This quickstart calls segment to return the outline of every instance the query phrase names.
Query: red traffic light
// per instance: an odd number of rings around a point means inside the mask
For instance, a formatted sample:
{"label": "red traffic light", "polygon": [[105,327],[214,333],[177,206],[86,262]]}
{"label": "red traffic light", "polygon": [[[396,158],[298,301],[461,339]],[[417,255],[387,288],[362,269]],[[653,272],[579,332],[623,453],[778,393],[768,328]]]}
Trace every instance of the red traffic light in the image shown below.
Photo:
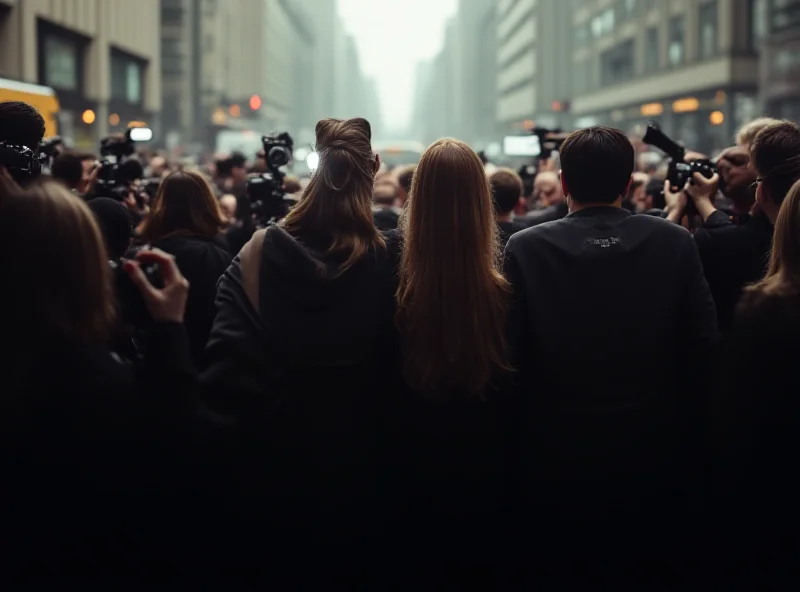
{"label": "red traffic light", "polygon": [[249,104],[250,108],[255,111],[256,110],[257,110],[261,107],[262,103],[262,102],[261,98],[257,95],[253,95],[250,99]]}

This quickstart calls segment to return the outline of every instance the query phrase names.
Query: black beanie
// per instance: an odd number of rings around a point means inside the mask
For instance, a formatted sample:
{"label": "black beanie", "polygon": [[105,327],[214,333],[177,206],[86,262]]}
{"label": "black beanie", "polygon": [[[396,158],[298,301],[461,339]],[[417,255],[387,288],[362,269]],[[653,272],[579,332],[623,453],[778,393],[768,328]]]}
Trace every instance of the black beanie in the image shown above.
{"label": "black beanie", "polygon": [[98,197],[87,202],[98,222],[104,238],[109,258],[114,260],[122,258],[128,249],[133,232],[132,219],[127,209],[118,201],[108,198]]}

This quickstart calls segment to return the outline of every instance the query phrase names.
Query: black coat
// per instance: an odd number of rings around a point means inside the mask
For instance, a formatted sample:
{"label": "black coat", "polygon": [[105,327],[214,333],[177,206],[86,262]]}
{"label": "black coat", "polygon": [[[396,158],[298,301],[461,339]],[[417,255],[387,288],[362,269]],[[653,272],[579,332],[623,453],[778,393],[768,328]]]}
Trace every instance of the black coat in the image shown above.
{"label": "black coat", "polygon": [[189,338],[192,356],[197,369],[205,367],[204,352],[216,313],[214,305],[218,281],[230,264],[233,258],[223,237],[209,239],[193,236],[179,235],[157,240],[151,245],[174,256],[181,273],[190,282],[190,289],[185,316],[185,323]]}
{"label": "black coat", "polygon": [[637,505],[646,504],[644,493],[672,481],[685,453],[698,456],[700,422],[707,407],[710,372],[704,374],[717,334],[714,306],[691,235],[682,228],[652,216],[634,216],[619,207],[595,207],[573,213],[563,219],[532,228],[512,236],[506,251],[506,272],[515,292],[510,331],[520,378],[520,463],[532,495],[554,510],[560,507],[570,519],[591,518],[637,511]]}
{"label": "black coat", "polygon": [[[333,537],[360,537],[376,527],[379,412],[389,365],[386,340],[394,314],[393,266],[385,249],[370,252],[346,272],[338,272],[342,258],[326,251],[328,247],[292,236],[278,226],[257,233],[221,278],[217,299],[217,313],[207,351],[209,365],[201,378],[209,405],[237,417],[246,443],[239,467],[246,506],[294,540]],[[249,298],[254,282],[257,287],[257,302]],[[253,260],[250,245],[259,256]],[[255,272],[247,266],[255,260]]]}

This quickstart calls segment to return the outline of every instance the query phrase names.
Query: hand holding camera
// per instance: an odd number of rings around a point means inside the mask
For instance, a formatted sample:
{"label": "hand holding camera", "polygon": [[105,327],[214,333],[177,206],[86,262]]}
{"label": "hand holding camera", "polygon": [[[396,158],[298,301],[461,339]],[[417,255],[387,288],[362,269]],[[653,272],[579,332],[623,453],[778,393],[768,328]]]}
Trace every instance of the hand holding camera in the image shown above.
{"label": "hand holding camera", "polygon": [[[124,264],[124,270],[141,293],[151,317],[158,322],[168,322],[183,323],[189,289],[189,282],[182,275],[175,261],[174,257],[158,249],[139,251],[136,255],[136,260],[127,260]],[[164,286],[158,289],[148,278],[142,268],[142,264],[157,264]]]}

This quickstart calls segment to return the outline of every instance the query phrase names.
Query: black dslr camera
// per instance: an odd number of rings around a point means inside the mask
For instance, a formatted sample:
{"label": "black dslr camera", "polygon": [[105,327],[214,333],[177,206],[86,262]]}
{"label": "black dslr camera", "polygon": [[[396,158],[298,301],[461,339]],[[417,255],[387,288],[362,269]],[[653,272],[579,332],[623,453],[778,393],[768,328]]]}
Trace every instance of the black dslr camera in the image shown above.
{"label": "black dslr camera", "polygon": [[563,132],[560,128],[552,129],[537,127],[532,130],[532,134],[538,137],[541,148],[540,159],[545,160],[549,159],[552,155],[552,153],[560,151],[562,145],[568,134]]}
{"label": "black dslr camera", "polygon": [[265,161],[269,172],[257,175],[248,179],[246,191],[252,212],[257,219],[257,223],[261,226],[268,226],[277,222],[287,214],[289,206],[295,202],[287,197],[283,189],[283,182],[285,175],[279,168],[287,165],[293,157],[293,140],[288,133],[284,132],[279,134],[267,135],[262,137]]}
{"label": "black dslr camera", "polygon": [[709,179],[717,172],[716,164],[708,159],[697,159],[686,162],[685,158],[686,150],[662,132],[656,123],[652,122],[647,127],[646,132],[642,139],[644,143],[654,146],[666,154],[670,159],[667,176],[672,187],[683,189],[687,182],[693,183],[692,178],[694,173],[699,173]]}
{"label": "black dslr camera", "polygon": [[101,140],[100,153],[102,158],[95,186],[94,196],[111,198],[121,201],[128,197],[130,190],[130,183],[135,179],[130,177],[130,169],[121,166],[135,151],[135,143],[150,141],[153,134],[149,128],[131,128],[121,137],[112,135]]}

